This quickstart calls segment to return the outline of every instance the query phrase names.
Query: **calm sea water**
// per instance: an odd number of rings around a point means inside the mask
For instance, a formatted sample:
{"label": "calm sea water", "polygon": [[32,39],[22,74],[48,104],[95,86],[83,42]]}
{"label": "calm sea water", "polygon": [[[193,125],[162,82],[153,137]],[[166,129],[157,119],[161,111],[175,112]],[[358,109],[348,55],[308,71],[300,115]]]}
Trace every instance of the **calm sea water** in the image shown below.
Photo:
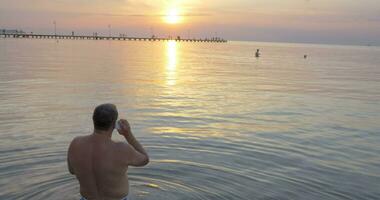
{"label": "calm sea water", "polygon": [[[136,135],[149,152],[152,161],[146,168],[130,168],[131,199],[171,200],[210,199],[220,200],[285,199],[380,199],[380,47],[363,47],[233,42],[222,44],[159,42],[129,42],[50,40],[0,39],[0,199],[68,199],[79,199],[79,190],[77,180],[67,172],[66,153],[68,145],[75,136],[92,133],[91,115],[95,105],[107,102],[116,103],[121,116],[129,120]],[[259,60],[252,56],[257,48],[261,48],[262,56]],[[115,132],[114,140],[123,140]],[[308,60],[303,59],[303,54],[309,54]]]}

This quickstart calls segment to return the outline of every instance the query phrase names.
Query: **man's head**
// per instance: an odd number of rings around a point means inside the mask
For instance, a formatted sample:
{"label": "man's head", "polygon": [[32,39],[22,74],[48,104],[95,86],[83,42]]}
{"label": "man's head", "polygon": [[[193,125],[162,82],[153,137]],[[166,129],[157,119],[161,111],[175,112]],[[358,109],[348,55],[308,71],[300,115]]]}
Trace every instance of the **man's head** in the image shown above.
{"label": "man's head", "polygon": [[95,130],[105,131],[112,130],[115,126],[116,121],[118,117],[118,112],[116,106],[113,104],[103,104],[96,107],[93,114],[93,121]]}

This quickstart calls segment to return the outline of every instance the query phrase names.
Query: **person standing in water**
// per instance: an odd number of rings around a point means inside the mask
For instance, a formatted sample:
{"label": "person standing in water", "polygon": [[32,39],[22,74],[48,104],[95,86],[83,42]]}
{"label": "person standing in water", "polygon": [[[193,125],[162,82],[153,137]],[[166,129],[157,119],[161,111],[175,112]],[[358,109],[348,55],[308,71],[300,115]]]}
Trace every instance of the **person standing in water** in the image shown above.
{"label": "person standing in water", "polygon": [[[80,185],[81,200],[126,200],[129,193],[129,184],[127,172],[129,166],[146,166],[149,162],[149,156],[143,147],[133,135],[128,121],[124,119],[117,121],[118,113],[116,106],[112,104],[103,104],[96,107],[93,113],[93,119],[94,129],[93,133],[85,136],[77,137],[72,141],[68,150],[68,155],[67,159],[69,172],[77,177]],[[118,133],[126,138],[126,142],[116,142],[111,139],[114,128],[117,128]]]}
{"label": "person standing in water", "polygon": [[258,58],[260,57],[260,49],[257,49],[256,54],[255,52],[255,57]]}

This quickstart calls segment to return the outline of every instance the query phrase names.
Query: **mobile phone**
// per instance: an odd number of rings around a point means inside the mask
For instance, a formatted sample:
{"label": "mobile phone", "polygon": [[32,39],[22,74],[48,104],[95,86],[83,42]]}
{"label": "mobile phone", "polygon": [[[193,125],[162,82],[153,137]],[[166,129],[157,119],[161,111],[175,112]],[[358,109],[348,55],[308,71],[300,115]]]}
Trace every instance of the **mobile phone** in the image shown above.
{"label": "mobile phone", "polygon": [[117,121],[116,122],[115,128],[120,131],[121,130],[120,121],[119,120]]}

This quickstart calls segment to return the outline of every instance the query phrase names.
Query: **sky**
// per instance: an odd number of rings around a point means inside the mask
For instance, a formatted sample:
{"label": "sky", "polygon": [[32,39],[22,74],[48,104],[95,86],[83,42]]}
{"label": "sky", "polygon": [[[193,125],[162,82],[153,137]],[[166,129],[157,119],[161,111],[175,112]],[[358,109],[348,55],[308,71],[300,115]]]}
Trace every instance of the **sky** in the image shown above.
{"label": "sky", "polygon": [[231,40],[267,41],[274,42],[295,42],[362,45],[380,45],[380,0],[28,0],[0,0],[0,28],[21,29],[28,32],[41,33],[54,33],[54,21],[56,21],[57,33],[68,34],[73,31],[77,34],[85,34],[90,35],[94,32],[105,35],[117,36],[121,33],[131,36],[149,36],[153,35],[165,37],[169,35],[196,38],[214,37],[216,36]]}

